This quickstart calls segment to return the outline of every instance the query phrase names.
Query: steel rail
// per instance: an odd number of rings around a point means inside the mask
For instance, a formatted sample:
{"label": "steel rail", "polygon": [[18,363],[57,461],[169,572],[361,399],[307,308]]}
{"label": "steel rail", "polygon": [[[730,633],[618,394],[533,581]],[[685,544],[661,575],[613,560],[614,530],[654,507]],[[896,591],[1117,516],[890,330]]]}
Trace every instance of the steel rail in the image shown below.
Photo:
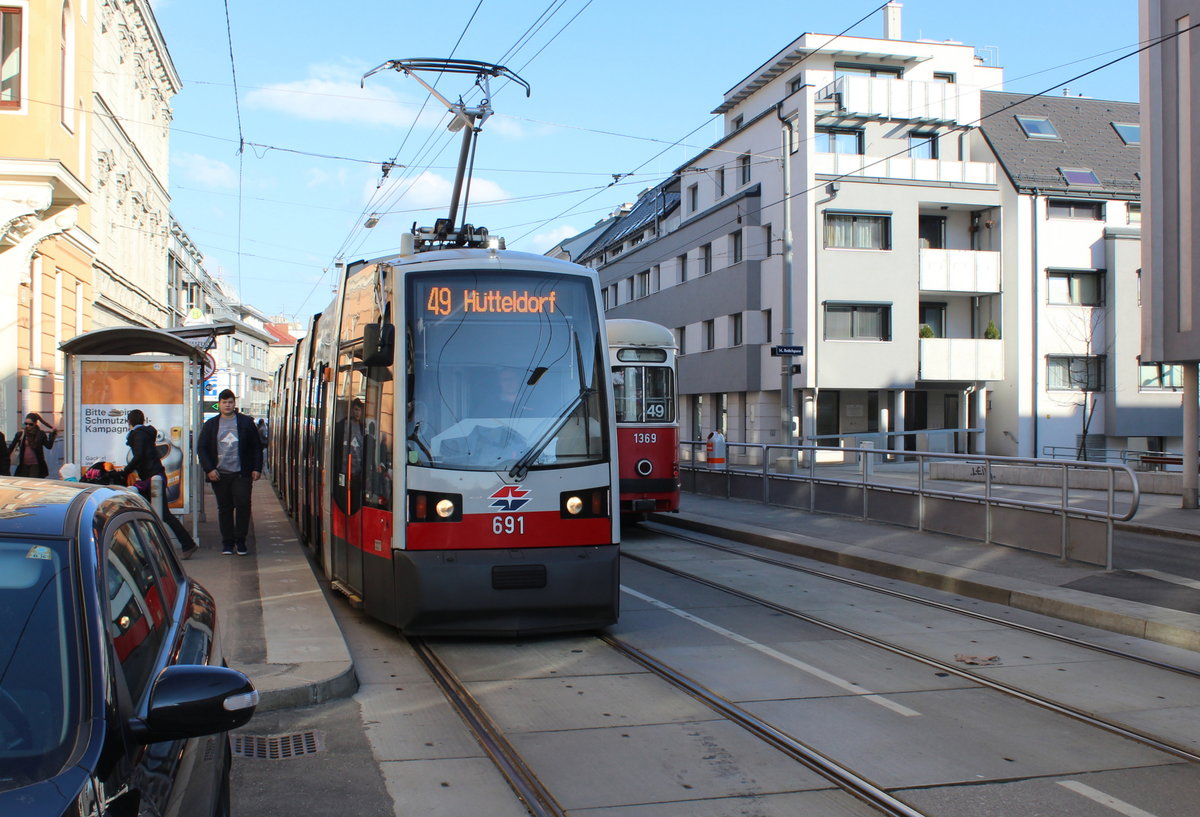
{"label": "steel rail", "polygon": [[[1158,669],[1200,679],[1200,671],[1127,652],[1029,625],[927,598],[793,563],[681,533],[677,529],[650,521],[641,525],[662,535],[791,570],[941,610],[958,614],[988,623],[1000,625],[1114,657],[1128,660]],[[642,562],[640,557],[623,552],[623,555]]]}
{"label": "steel rail", "polygon": [[807,623],[830,630],[844,636],[926,665],[939,671],[948,673],[1041,708],[1150,747],[1190,762],[1200,763],[1200,754],[1150,735],[1110,722],[1071,706],[1044,698],[1010,685],[963,669],[957,666],[881,640],[872,636],[811,616],[769,600],[646,558],[623,552],[622,556],[671,574],[729,594]]}
{"label": "steel rail", "polygon": [[683,691],[714,711],[833,783],[840,789],[892,817],[927,817],[924,813],[916,810],[896,798],[885,790],[747,711],[701,684],[624,641],[608,633],[602,633],[598,637],[612,648]]}
{"label": "steel rail", "polygon": [[408,641],[434,681],[477,739],[481,747],[534,817],[567,817],[567,813],[522,758],[520,754],[454,673],[422,638],[409,637]]}

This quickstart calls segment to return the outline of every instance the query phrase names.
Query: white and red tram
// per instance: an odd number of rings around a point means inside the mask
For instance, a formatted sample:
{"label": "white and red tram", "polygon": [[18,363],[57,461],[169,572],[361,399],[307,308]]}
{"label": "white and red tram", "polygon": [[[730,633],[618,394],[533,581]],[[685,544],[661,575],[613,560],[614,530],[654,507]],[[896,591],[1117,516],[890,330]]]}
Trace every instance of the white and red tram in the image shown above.
{"label": "white and red tram", "polygon": [[273,426],[301,442],[292,449],[310,454],[275,462],[275,478],[287,486],[308,486],[316,472],[321,503],[292,508],[331,581],[376,618],[411,633],[533,633],[604,627],[617,619],[619,519],[614,511],[615,435],[605,332],[595,272],[542,256],[498,250],[460,248],[409,253],[348,266],[338,298],[314,322],[305,351],[310,360],[279,370],[294,381],[276,393],[297,396],[272,408]]}
{"label": "white and red tram", "polygon": [[678,422],[676,414],[676,343],[671,330],[651,322],[629,319],[608,319],[607,326],[618,442],[620,512],[628,518],[651,512],[678,512],[680,496],[680,480],[678,454]]}

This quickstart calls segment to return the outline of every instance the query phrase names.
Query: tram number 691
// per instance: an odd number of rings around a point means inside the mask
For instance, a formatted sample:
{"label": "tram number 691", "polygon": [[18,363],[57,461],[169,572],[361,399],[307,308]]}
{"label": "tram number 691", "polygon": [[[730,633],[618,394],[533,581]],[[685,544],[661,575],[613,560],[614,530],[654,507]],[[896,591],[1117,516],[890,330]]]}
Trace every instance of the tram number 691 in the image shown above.
{"label": "tram number 691", "polygon": [[492,530],[494,535],[503,535],[524,534],[524,516],[496,516],[492,518]]}

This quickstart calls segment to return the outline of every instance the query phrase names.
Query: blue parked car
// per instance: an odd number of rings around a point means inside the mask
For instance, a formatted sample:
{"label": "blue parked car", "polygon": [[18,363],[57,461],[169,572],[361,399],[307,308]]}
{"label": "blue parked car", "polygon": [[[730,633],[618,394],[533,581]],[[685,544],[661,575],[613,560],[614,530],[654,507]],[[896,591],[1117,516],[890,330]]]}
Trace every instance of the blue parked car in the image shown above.
{"label": "blue parked car", "polygon": [[185,574],[158,519],[140,495],[124,489],[49,480],[0,478],[0,815],[7,817],[110,817],[114,815],[168,815],[209,817],[229,815],[230,750],[225,732],[248,722],[259,697],[246,675],[224,666],[213,597]]}

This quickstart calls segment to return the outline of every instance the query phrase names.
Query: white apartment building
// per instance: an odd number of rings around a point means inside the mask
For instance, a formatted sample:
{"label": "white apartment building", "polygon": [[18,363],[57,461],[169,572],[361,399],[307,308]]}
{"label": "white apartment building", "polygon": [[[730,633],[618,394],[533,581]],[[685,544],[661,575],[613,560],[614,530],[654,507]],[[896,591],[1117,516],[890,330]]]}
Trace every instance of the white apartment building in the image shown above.
{"label": "white apartment building", "polygon": [[[883,39],[805,33],[729,90],[715,112],[723,115],[727,135],[652,189],[575,259],[598,270],[610,316],[653,320],[675,329],[679,340],[682,435],[699,440],[718,427],[732,440],[772,444],[804,441],[855,446],[868,439],[878,446],[944,450],[983,450],[987,385],[1005,377],[1005,349],[996,334],[1007,308],[1001,280],[1000,210],[1003,199],[995,162],[979,132],[981,89],[1000,87],[1003,74],[962,44],[899,40],[898,8],[891,7]],[[803,347],[795,357],[772,355],[778,346]]]}
{"label": "white apartment building", "polygon": [[1137,103],[1003,93],[1001,72],[963,44],[900,41],[895,3],[889,10],[885,39],[804,34],[728,91],[716,112],[724,116],[726,135],[612,219],[559,247],[598,271],[608,314],[654,321],[675,329],[679,345],[682,437],[699,441],[718,428],[731,440],[770,444],[796,442],[1042,457],[1116,459],[1122,451],[1174,450],[1180,440],[1181,367],[1140,360],[1140,116]]}
{"label": "white apartment building", "polygon": [[986,450],[994,454],[1101,459],[1122,451],[1171,450],[1179,443],[1182,373],[1179,367],[1140,361],[1141,190],[1139,105],[1058,95],[1029,99],[1027,95],[984,92],[982,130],[1001,167],[1003,279],[1006,307],[1002,329],[1007,342],[1005,378],[990,384]]}

